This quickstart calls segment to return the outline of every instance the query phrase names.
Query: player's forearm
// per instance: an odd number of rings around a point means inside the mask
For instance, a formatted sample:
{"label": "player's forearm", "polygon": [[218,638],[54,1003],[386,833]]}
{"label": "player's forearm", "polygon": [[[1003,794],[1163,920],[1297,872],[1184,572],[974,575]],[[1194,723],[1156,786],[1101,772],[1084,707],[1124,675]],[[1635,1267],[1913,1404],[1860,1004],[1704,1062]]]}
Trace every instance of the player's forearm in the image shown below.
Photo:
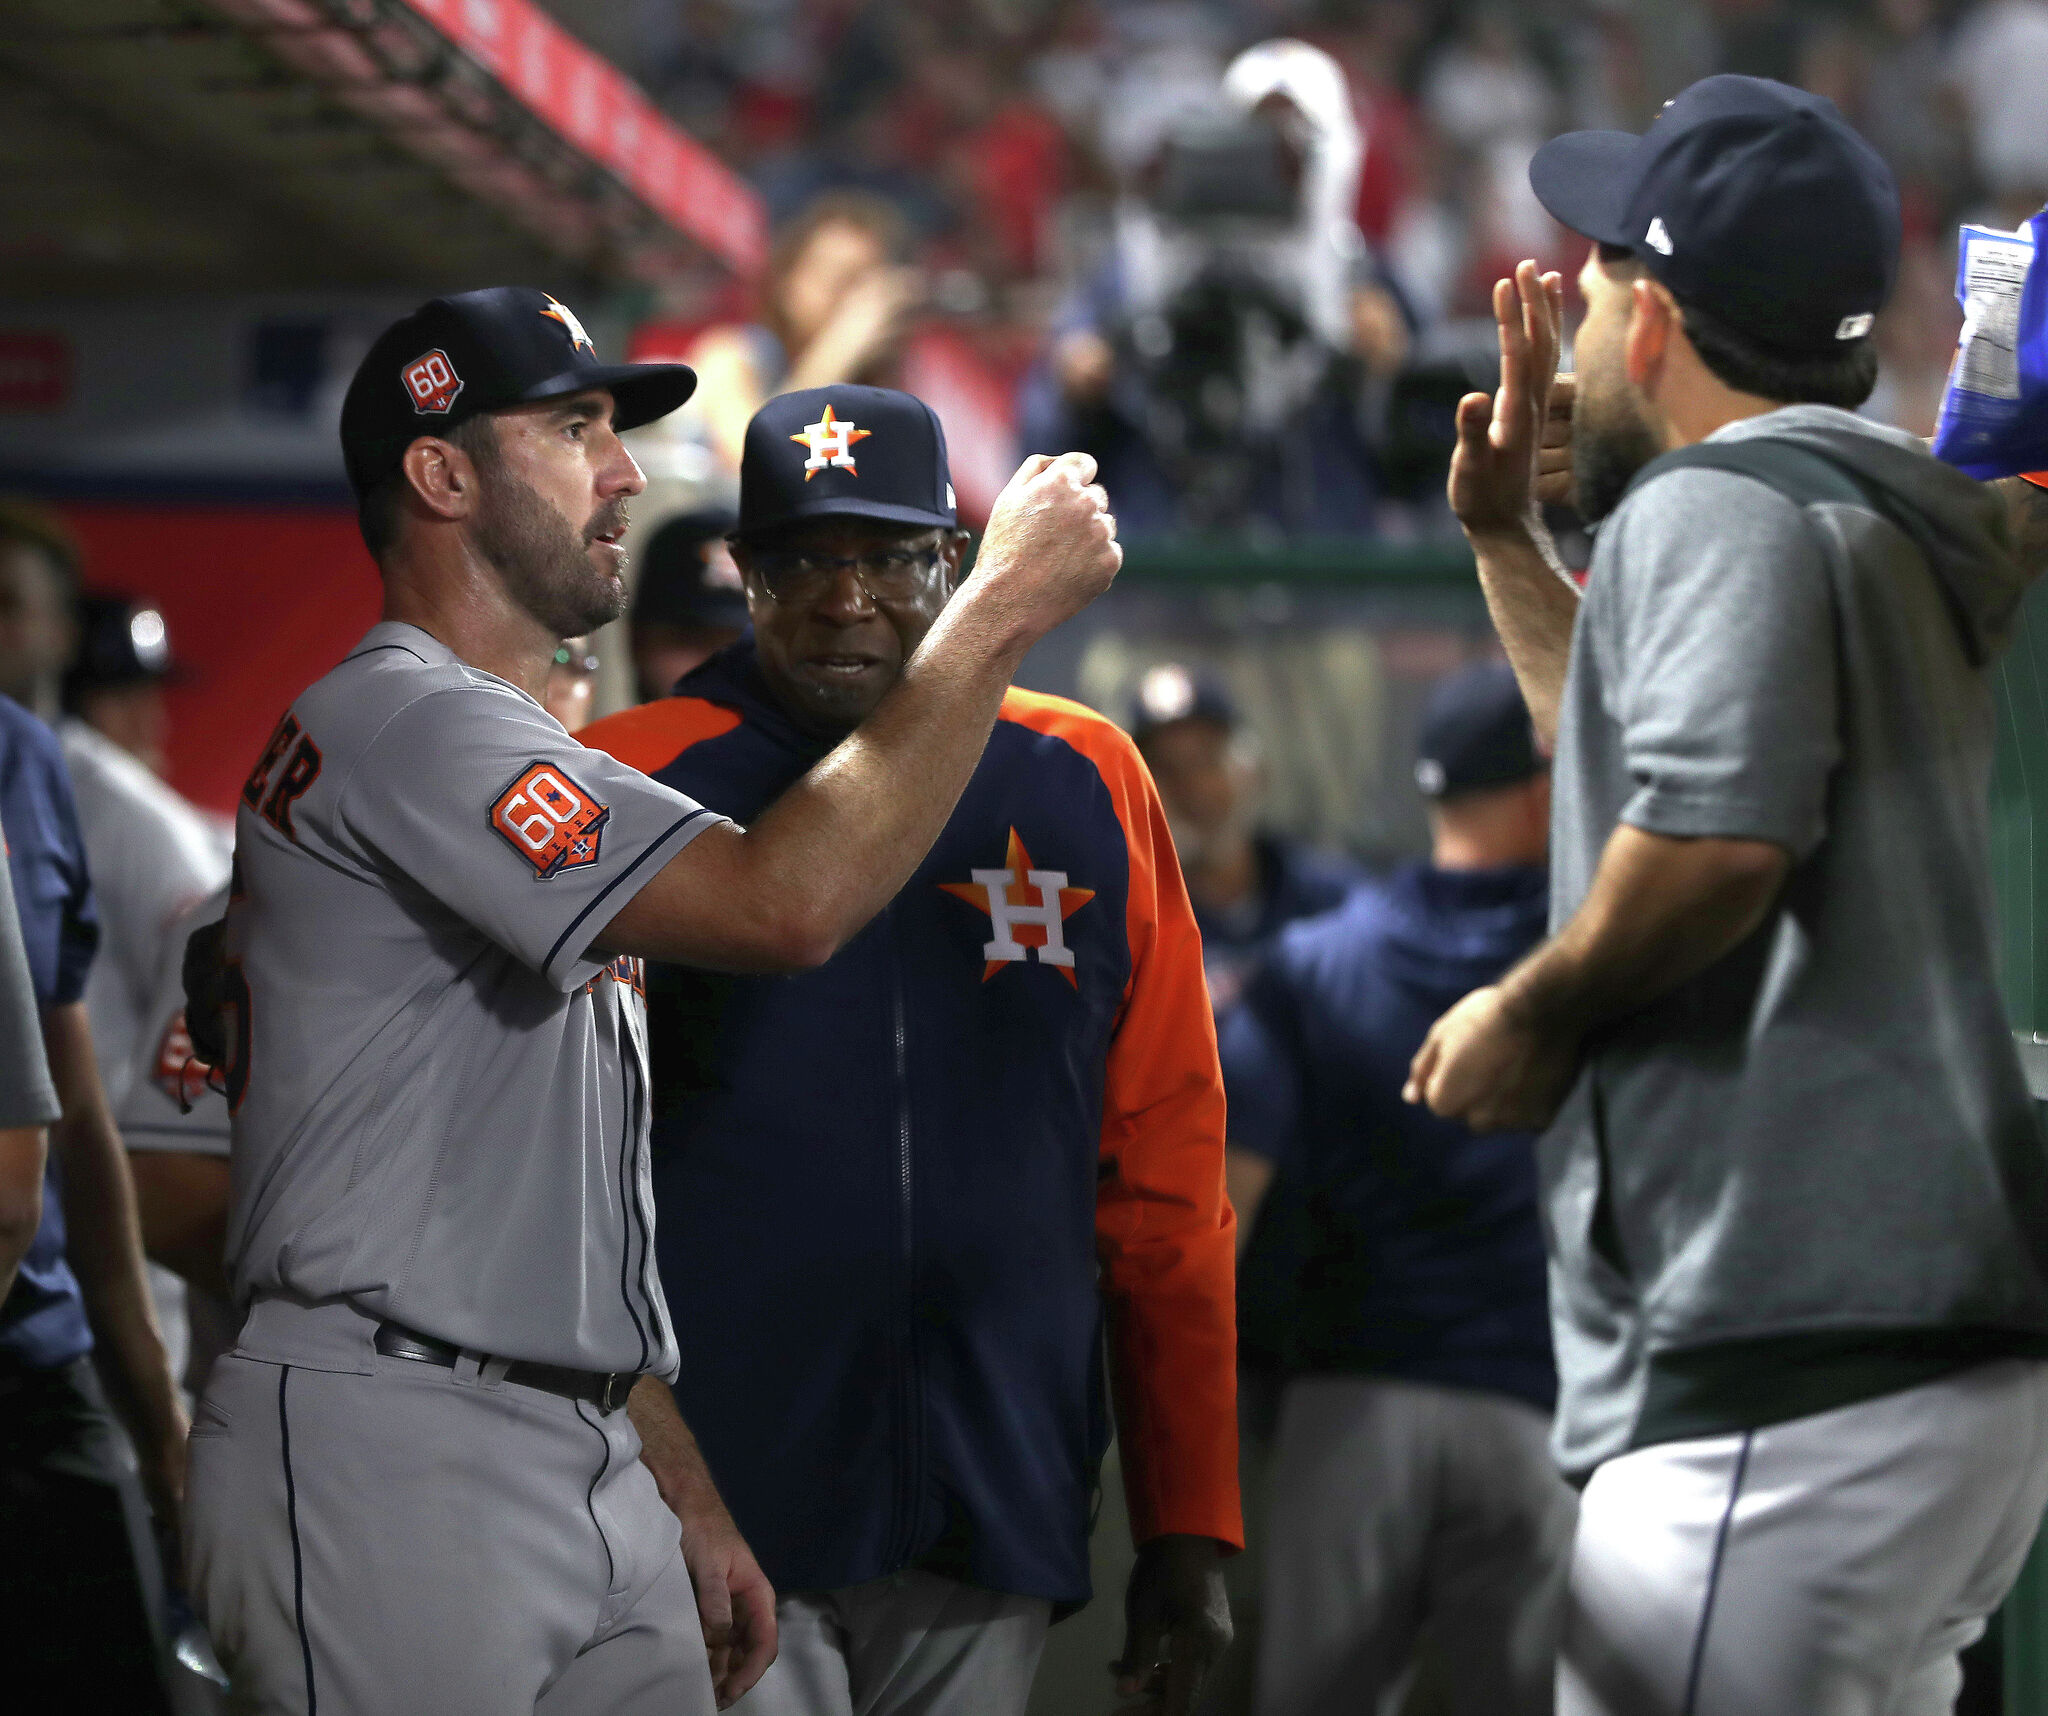
{"label": "player's forearm", "polygon": [[1128,1515],[1135,1545],[1166,1535],[1204,1536],[1236,1550],[1244,1540],[1239,1480],[1234,1305],[1209,1296],[1153,1287],[1107,1295],[1110,1374]]}
{"label": "player's forearm", "polygon": [[1275,1173],[1273,1162],[1251,1150],[1231,1147],[1226,1149],[1225,1166],[1226,1190],[1235,1214],[1235,1253],[1240,1261]]}
{"label": "player's forearm", "polygon": [[136,1195],[145,1254],[189,1283],[224,1301],[232,1298],[225,1267],[225,1244],[229,1196],[229,1171],[226,1159],[192,1152],[132,1152],[127,1159]]}
{"label": "player's forearm", "polygon": [[1999,480],[1992,485],[2004,500],[2016,559],[2030,581],[2048,570],[2048,492],[2023,478],[2013,477]]}
{"label": "player's forearm", "polygon": [[6,1299],[40,1224],[46,1144],[46,1135],[42,1127],[0,1128],[0,1302]]}
{"label": "player's forearm", "polygon": [[1502,979],[1502,996],[1510,1014],[1537,1028],[1576,1038],[1609,1019],[1651,1003],[1726,955],[1758,927],[1776,899],[1791,865],[1787,852],[1773,844],[1749,840],[1670,838],[1621,824],[1608,842],[1587,899],[1564,928]]}
{"label": "player's forearm", "polygon": [[981,597],[971,584],[944,612],[898,681],[871,716],[737,838],[711,832],[687,849],[620,912],[599,940],[610,951],[739,971],[808,969],[824,962],[895,896],[937,839],[979,760],[1012,676],[1034,636],[996,588]]}
{"label": "player's forearm", "polygon": [[101,1366],[114,1405],[148,1459],[183,1437],[183,1413],[147,1285],[135,1196],[123,1150],[100,1083],[82,1002],[49,1010],[44,1042],[64,1113],[49,1135],[62,1178],[68,1259],[77,1278],[95,1339],[109,1362]]}
{"label": "player's forearm", "polygon": [[670,1387],[655,1376],[643,1376],[628,1396],[628,1415],[642,1441],[641,1459],[653,1477],[665,1504],[682,1519],[715,1507],[722,1512],[724,1506],[699,1447],[681,1414]]}
{"label": "player's forearm", "polygon": [[1534,520],[1523,531],[1470,536],[1488,609],[1526,701],[1539,741],[1547,751],[1554,744],[1573,631],[1581,599],[1579,590],[1562,564],[1547,530]]}

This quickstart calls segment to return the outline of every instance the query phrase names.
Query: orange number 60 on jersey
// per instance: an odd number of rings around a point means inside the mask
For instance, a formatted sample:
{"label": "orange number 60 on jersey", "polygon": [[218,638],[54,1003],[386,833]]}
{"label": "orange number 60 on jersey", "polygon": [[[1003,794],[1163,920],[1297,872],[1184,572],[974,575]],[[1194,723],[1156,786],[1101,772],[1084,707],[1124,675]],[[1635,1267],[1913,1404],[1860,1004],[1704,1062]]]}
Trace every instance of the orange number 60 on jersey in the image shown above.
{"label": "orange number 60 on jersey", "polygon": [[563,870],[597,862],[602,827],[609,817],[608,807],[577,786],[559,766],[535,761],[498,797],[489,814],[492,827],[533,866],[538,879],[550,879]]}

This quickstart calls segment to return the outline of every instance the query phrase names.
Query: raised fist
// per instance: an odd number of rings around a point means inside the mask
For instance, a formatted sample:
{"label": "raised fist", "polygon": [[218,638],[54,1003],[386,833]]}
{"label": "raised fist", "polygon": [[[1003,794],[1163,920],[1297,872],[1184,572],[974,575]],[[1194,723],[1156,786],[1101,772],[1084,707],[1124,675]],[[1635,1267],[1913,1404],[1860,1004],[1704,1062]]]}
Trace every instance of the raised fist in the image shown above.
{"label": "raised fist", "polygon": [[974,583],[1014,604],[1020,618],[1035,635],[1045,634],[1108,590],[1122,564],[1123,554],[1105,490],[1095,482],[1096,460],[1081,452],[1056,456],[1035,455],[1025,460],[996,501],[976,563]]}

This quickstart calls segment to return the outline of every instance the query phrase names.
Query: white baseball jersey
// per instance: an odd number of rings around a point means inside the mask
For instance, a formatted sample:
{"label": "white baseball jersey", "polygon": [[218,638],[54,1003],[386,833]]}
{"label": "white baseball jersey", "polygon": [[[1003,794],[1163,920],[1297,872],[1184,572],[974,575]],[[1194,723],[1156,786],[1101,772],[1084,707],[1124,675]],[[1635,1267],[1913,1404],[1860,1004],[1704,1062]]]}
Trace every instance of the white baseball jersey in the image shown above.
{"label": "white baseball jersey", "polygon": [[177,919],[166,939],[151,1002],[142,1016],[141,1040],[116,1117],[126,1148],[131,1152],[177,1152],[224,1157],[230,1153],[230,1117],[220,1081],[196,1055],[187,1029],[182,969],[185,941],[195,929],[221,919],[229,899],[225,882]]}
{"label": "white baseball jersey", "polygon": [[246,782],[237,827],[237,877],[227,915],[231,1039],[227,1080],[234,1132],[229,1264],[238,1297],[333,1301],[486,1354],[600,1370],[675,1372],[675,1349],[652,1250],[644,993],[637,960],[593,958],[590,943],[664,863],[719,819],[628,766],[581,747],[523,691],[469,665],[417,627],[385,622],[291,707]]}
{"label": "white baseball jersey", "polygon": [[102,1079],[112,1108],[119,1113],[151,1022],[148,1017],[167,938],[177,917],[226,879],[229,861],[222,841],[197,810],[131,754],[82,721],[71,718],[57,726],[66,763],[74,784],[80,826],[102,929],[101,942],[84,994]]}

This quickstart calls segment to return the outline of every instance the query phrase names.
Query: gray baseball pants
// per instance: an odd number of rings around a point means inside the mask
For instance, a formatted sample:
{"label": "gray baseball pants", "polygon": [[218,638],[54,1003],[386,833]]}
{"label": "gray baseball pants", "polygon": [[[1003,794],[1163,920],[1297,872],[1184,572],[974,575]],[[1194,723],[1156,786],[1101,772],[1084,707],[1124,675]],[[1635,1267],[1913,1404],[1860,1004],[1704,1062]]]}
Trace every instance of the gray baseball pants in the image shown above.
{"label": "gray baseball pants", "polygon": [[1424,1639],[1457,1716],[1549,1716],[1565,1578],[1573,1536],[1575,1497],[1558,1475],[1547,1448],[1548,1418],[1524,1403],[1486,1393],[1368,1376],[1294,1377],[1283,1398],[1271,1476],[1256,1706],[1259,1716],[1368,1716],[1396,1696]]}
{"label": "gray baseball pants", "polygon": [[1983,1364],[1925,1385],[1753,1431],[1653,1445],[1600,1464],[1584,1491],[1557,1683],[1560,1716],[1949,1716],[1962,1684],[1957,1653],[1974,1642],[2017,1578],[2048,1501],[2048,1362],[2013,1360]]}
{"label": "gray baseball pants", "polygon": [[1023,1716],[1049,1624],[1048,1601],[993,1592],[924,1571],[910,1570],[850,1587],[785,1595],[778,1600],[779,1656],[755,1689],[733,1706],[730,1716]]}
{"label": "gray baseball pants", "polygon": [[710,1716],[715,1706],[691,1584],[679,1552],[679,1528],[638,1458],[640,1442],[627,1416],[506,1382],[467,1357],[452,1370],[379,1355],[370,1375],[302,1368],[230,1353],[216,1364],[193,1426],[188,1487],[189,1590],[231,1680],[231,1710],[287,1716]]}

